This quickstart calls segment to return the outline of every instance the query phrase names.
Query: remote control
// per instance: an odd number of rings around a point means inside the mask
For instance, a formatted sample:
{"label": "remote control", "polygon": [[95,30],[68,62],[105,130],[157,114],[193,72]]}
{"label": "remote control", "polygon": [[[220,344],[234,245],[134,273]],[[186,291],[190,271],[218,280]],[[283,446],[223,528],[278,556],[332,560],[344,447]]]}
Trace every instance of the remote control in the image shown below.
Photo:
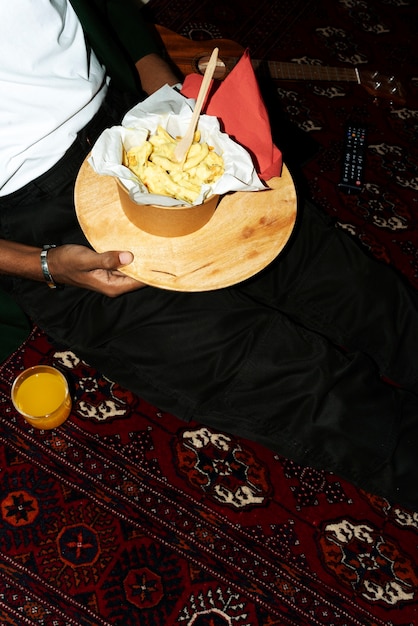
{"label": "remote control", "polygon": [[363,182],[363,174],[365,162],[366,136],[366,126],[354,123],[350,123],[346,126],[345,133],[344,150],[343,157],[341,178],[338,186],[343,191],[347,193],[355,193],[361,191]]}

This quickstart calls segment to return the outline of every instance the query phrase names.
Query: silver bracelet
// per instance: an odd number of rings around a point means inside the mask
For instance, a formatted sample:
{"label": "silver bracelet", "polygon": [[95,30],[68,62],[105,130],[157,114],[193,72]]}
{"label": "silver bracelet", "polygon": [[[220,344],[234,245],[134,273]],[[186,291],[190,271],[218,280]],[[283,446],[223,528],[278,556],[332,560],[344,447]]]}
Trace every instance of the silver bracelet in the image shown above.
{"label": "silver bracelet", "polygon": [[48,252],[51,248],[55,248],[57,246],[54,244],[45,244],[41,252],[40,256],[40,260],[42,272],[45,280],[49,288],[54,289],[63,287],[61,285],[57,284],[54,280],[51,274],[49,269],[47,256]]}

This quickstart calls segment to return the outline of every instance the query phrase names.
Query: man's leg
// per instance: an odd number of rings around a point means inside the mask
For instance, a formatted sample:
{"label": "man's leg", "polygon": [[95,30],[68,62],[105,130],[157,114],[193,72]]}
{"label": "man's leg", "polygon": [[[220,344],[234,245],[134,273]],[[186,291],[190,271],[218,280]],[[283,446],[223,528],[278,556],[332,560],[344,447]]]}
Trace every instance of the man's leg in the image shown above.
{"label": "man's leg", "polygon": [[303,209],[303,215],[296,233],[283,254],[262,273],[240,286],[241,292],[254,300],[279,310],[302,326],[318,332],[343,349],[350,351],[360,351],[368,354],[377,363],[380,375],[414,392],[418,392],[418,295],[395,271],[370,257],[345,233],[331,224],[315,207],[308,204]]}
{"label": "man's leg", "polygon": [[418,467],[415,451],[418,440],[418,396],[386,384],[379,378],[375,364],[367,355],[359,352],[349,353],[343,352],[319,335],[296,325],[278,313],[272,315],[271,322],[229,386],[196,408],[195,418],[204,424],[256,441],[301,464],[332,471],[366,490],[418,510]]}

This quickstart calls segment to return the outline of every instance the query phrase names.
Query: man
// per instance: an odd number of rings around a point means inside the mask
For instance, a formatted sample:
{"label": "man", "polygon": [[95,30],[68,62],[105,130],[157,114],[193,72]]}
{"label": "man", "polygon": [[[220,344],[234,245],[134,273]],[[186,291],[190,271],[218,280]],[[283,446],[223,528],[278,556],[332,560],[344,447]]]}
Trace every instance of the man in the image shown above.
{"label": "man", "polygon": [[[1,195],[10,194],[28,182],[34,171],[42,173],[54,165],[72,144],[77,133],[98,113],[107,93],[108,85],[104,69],[85,44],[83,31],[69,2],[18,2],[9,8],[1,8],[3,21],[2,54],[2,106],[3,120],[1,157],[2,155]],[[101,2],[101,10],[91,8],[93,3],[77,1],[73,4],[78,9],[93,37],[97,38],[109,58],[116,58],[114,83],[129,89],[131,97],[139,96],[141,87],[148,95],[166,83],[175,84],[179,80],[157,53],[158,48],[144,28],[134,26],[140,18],[140,12],[135,1],[121,3]],[[67,249],[58,252],[58,258],[62,254],[61,269],[63,282],[99,290],[113,296],[129,289],[138,289],[138,284],[119,273],[111,273],[119,266],[130,262],[131,255],[122,254],[121,260],[116,253],[100,256],[87,249]],[[44,280],[39,265],[39,250],[3,241],[0,260],[2,271],[13,275],[19,267],[19,275],[36,280]],[[116,20],[132,48],[132,53],[137,55],[136,74],[121,75],[119,68],[126,65],[126,51],[115,44],[110,31],[103,28],[102,22],[107,16]],[[73,63],[84,63],[84,76],[72,76]],[[110,110],[107,123],[117,123],[122,111]],[[63,69],[52,78],[43,76],[43,72],[55,73],[54,56]],[[16,54],[16,28],[22,33],[21,54]],[[102,129],[99,121],[87,139],[91,143]],[[43,108],[38,126],[34,118],[33,107]],[[63,24],[66,29],[63,34],[59,31]],[[39,38],[34,37],[37,28],[39,32]],[[78,158],[77,169],[81,162]]]}
{"label": "man", "polygon": [[[194,294],[170,292],[145,286],[117,271],[133,259],[129,249],[96,254],[89,246],[77,222],[73,202],[74,179],[92,143],[105,126],[115,124],[129,101],[139,97],[138,75],[144,92],[151,93],[163,84],[178,82],[145,31],[135,1],[16,0],[0,11],[0,78],[3,90],[0,100],[2,127],[0,213],[0,267],[2,283],[32,319],[51,336],[109,376],[161,408],[187,420],[194,418],[214,427],[254,439],[299,462],[334,471],[362,487],[412,507],[417,507],[418,371],[415,357],[418,345],[418,313],[416,297],[391,270],[367,258],[345,234],[332,227],[312,205],[301,206],[296,232],[282,255],[261,273],[236,287]],[[383,383],[383,377],[391,379],[396,385]]]}

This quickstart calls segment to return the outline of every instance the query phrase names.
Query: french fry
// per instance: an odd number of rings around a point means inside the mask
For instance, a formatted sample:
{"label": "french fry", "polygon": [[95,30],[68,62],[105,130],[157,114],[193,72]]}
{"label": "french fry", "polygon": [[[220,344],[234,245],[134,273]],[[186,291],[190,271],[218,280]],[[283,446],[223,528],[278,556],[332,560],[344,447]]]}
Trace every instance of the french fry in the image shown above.
{"label": "french fry", "polygon": [[187,154],[186,159],[183,165],[183,169],[186,171],[195,167],[200,163],[208,156],[209,152],[209,147],[207,143],[192,143],[192,144]]}
{"label": "french fry", "polygon": [[141,146],[137,146],[131,149],[124,154],[123,164],[127,166],[141,181],[147,188],[150,193],[169,196],[193,204],[199,195],[203,184],[214,183],[224,172],[224,165],[223,158],[217,154],[206,142],[200,142],[201,136],[200,131],[195,131],[194,140],[183,164],[177,162],[174,157],[174,151],[178,141],[159,125],[155,134],[151,136]]}
{"label": "french fry", "polygon": [[148,159],[152,152],[152,145],[147,141],[141,145],[137,147],[133,148],[127,152],[124,151],[123,158],[123,164],[136,174],[140,179],[142,176]]}

